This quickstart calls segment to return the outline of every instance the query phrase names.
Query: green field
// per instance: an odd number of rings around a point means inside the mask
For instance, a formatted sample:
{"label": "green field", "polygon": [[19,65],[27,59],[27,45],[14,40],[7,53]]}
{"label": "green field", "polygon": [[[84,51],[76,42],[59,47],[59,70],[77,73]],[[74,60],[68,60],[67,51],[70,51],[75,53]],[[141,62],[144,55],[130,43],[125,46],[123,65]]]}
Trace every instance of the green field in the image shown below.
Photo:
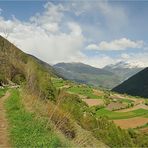
{"label": "green field", "polygon": [[127,99],[126,99],[122,99],[121,101],[127,103],[131,103],[135,101]]}
{"label": "green field", "polygon": [[138,109],[134,111],[126,112],[118,112],[110,111],[104,108],[101,108],[103,109],[99,109],[96,113],[96,116],[106,116],[110,119],[124,119],[131,118],[139,116],[147,116],[148,114],[148,110],[142,109]]}
{"label": "green field", "polygon": [[102,97],[94,95],[93,93],[93,89],[91,87],[83,86],[75,86],[77,85],[71,87],[67,90],[70,92],[77,94],[83,95],[89,98],[94,99],[101,99]]}

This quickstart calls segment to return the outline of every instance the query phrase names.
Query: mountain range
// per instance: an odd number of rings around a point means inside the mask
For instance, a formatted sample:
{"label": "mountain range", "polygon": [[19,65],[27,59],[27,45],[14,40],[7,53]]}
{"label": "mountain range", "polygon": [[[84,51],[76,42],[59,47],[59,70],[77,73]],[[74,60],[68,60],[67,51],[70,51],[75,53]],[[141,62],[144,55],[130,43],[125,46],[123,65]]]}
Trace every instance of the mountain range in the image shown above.
{"label": "mountain range", "polygon": [[143,69],[143,68],[135,66],[132,66],[128,63],[122,62],[121,62],[114,64],[105,66],[104,68],[98,68],[87,65],[83,63],[60,63],[56,64],[53,66],[57,74],[61,76],[66,79],[75,81],[81,83],[92,85],[98,87],[102,87],[110,89],[113,88],[121,83],[125,80],[132,76],[138,72]]}

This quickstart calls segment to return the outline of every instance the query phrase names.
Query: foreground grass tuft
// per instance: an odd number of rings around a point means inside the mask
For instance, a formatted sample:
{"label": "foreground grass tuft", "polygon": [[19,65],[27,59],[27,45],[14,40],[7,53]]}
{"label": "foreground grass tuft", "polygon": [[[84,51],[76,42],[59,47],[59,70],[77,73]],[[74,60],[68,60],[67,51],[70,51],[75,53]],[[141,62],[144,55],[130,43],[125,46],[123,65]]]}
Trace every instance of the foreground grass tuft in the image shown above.
{"label": "foreground grass tuft", "polygon": [[21,103],[21,99],[18,90],[12,90],[11,92],[11,96],[6,100],[5,104],[7,112],[8,119],[10,126],[10,136],[12,144],[12,146],[17,147],[53,147],[51,148],[57,147],[61,147],[61,145],[60,141],[54,133],[49,128],[45,128],[45,122],[47,122],[40,119],[35,118],[35,115],[31,113],[26,111]]}

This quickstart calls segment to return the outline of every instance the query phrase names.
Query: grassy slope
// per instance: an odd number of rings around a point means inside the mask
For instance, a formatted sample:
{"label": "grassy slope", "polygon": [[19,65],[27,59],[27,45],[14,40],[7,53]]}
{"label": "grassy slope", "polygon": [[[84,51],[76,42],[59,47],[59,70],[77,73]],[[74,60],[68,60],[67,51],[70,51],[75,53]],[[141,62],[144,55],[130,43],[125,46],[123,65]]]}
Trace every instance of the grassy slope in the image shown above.
{"label": "grassy slope", "polygon": [[6,89],[0,89],[0,97],[1,97],[5,95]]}
{"label": "grassy slope", "polygon": [[86,87],[82,87],[74,86],[70,88],[67,90],[76,94],[79,94],[87,96],[88,98],[95,99],[100,99],[100,97],[93,94],[93,92],[92,88]]}
{"label": "grassy slope", "polygon": [[55,87],[57,88],[62,87],[69,83],[69,85],[72,85],[66,90],[69,92],[76,94],[84,95],[85,96],[92,99],[102,99],[102,97],[98,96],[93,94],[93,88],[91,87],[85,86],[81,86],[81,87],[74,83],[67,82],[61,79],[56,78],[52,78],[52,81]]}
{"label": "grassy slope", "polygon": [[37,119],[34,114],[31,113],[26,111],[21,103],[21,98],[20,98],[18,90],[12,90],[11,93],[12,93],[11,97],[8,98],[8,100],[6,100],[5,104],[7,111],[8,120],[10,125],[10,135],[12,143],[14,147],[38,147],[44,146],[49,147],[56,147],[63,146],[60,141],[58,137],[54,134],[52,130],[48,128],[49,129],[45,128],[46,123],[47,122],[40,119]]}
{"label": "grassy slope", "polygon": [[52,77],[51,79],[53,83],[53,85],[57,88],[59,88],[65,86],[65,81],[61,79],[55,78]]}
{"label": "grassy slope", "polygon": [[148,111],[144,109],[138,109],[133,111],[127,112],[118,112],[110,111],[104,108],[101,108],[103,109],[99,109],[96,113],[96,116],[106,116],[110,119],[124,119],[136,117],[140,116],[144,116],[148,114]]}

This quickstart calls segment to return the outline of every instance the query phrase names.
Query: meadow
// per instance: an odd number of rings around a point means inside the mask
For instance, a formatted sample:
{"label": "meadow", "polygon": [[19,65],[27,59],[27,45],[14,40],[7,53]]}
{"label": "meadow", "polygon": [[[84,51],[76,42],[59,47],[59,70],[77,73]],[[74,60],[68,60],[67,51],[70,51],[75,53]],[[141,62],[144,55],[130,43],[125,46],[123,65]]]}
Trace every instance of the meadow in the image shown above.
{"label": "meadow", "polygon": [[118,119],[125,119],[141,116],[145,116],[143,117],[147,116],[148,112],[148,110],[142,109],[138,109],[133,111],[127,112],[120,112],[110,111],[104,108],[97,110],[96,115],[97,117],[101,116],[105,116],[108,117],[108,118],[113,120]]}

